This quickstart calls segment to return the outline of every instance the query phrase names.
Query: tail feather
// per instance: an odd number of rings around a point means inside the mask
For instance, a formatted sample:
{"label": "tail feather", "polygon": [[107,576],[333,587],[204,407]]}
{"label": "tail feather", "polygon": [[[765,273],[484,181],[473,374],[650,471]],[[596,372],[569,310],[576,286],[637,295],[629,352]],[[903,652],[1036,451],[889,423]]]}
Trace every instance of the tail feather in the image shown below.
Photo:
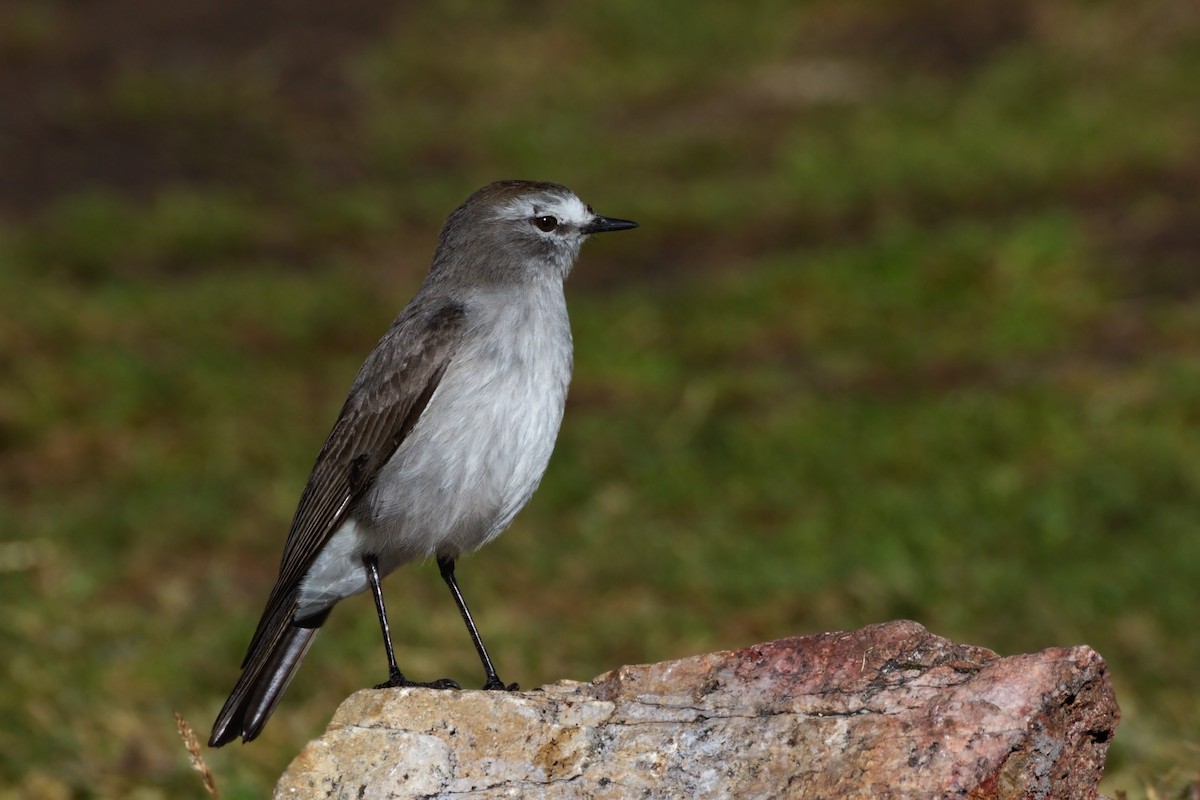
{"label": "tail feather", "polygon": [[243,671],[229,697],[216,718],[209,741],[209,747],[219,747],[241,737],[246,743],[259,735],[297,671],[329,611],[304,621],[304,627],[294,624],[289,604],[261,628],[243,663]]}

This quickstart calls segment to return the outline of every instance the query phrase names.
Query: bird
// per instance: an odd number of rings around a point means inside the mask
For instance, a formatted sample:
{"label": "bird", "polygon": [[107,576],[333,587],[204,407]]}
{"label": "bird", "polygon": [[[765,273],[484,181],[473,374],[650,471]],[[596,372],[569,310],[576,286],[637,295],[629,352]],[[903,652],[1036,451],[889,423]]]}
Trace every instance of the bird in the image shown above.
{"label": "bird", "polygon": [[242,663],[240,676],[214,723],[208,745],[218,748],[240,737],[247,743],[260,734],[336,602],[370,589],[379,619],[388,665],[388,680],[374,688],[406,686],[459,689],[455,680],[410,681],[397,666],[380,579],[406,563],[434,560],[456,604],[482,664],[488,690],[517,690],[499,678],[455,577],[455,561],[498,537],[530,499],[544,475],[560,425],[573,366],[573,345],[563,286],[584,242],[590,235],[637,228],[637,222],[598,215],[571,190],[557,183],[507,179],[483,186],[451,213],[441,229],[430,268],[421,286],[365,359],[303,489],[283,549],[278,575]]}

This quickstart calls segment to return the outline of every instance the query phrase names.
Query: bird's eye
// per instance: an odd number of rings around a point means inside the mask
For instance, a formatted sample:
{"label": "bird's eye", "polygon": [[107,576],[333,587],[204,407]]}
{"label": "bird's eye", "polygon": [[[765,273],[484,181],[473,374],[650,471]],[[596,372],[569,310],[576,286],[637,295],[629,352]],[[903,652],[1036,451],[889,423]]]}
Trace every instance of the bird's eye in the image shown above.
{"label": "bird's eye", "polygon": [[533,222],[542,232],[550,232],[556,229],[559,223],[556,217],[547,215],[534,218]]}

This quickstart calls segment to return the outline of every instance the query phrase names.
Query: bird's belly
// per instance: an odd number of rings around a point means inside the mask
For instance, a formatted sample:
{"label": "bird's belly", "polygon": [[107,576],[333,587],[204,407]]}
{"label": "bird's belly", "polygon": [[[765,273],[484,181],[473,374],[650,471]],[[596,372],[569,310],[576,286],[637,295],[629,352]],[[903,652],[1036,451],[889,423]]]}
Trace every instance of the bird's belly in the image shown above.
{"label": "bird's belly", "polygon": [[530,379],[492,382],[490,393],[457,391],[453,376],[447,375],[413,431],[380,473],[372,489],[325,545],[302,582],[299,618],[318,612],[337,600],[368,589],[362,556],[374,553],[384,575],[407,562],[439,556],[452,557],[478,549],[503,531],[532,495],[545,471],[563,413],[565,385],[536,392]]}
{"label": "bird's belly", "polygon": [[501,532],[530,498],[545,471],[561,421],[570,371],[570,343],[568,330],[563,347],[544,351],[546,336],[533,329],[499,347],[495,339],[454,361],[410,435],[383,469],[357,517],[382,546],[381,560],[387,566],[436,555],[454,557],[481,547]]}
{"label": "bird's belly", "polygon": [[368,553],[376,556],[383,575],[405,563],[437,556],[453,558],[481,547],[501,533],[532,495],[546,469],[562,417],[571,369],[571,342],[564,312],[552,316],[556,329],[543,320],[517,319],[507,326],[512,335],[485,337],[455,357],[413,429],[320,552],[302,582],[300,604],[305,613],[317,612],[337,600],[368,588],[361,558]]}

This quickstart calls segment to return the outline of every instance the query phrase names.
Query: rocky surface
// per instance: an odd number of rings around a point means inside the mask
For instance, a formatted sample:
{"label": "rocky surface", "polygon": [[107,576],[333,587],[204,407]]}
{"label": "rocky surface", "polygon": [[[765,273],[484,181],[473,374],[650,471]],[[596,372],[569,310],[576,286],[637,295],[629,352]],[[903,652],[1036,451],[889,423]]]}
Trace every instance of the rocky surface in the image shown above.
{"label": "rocky surface", "polygon": [[275,798],[681,798],[1093,798],[1119,714],[1104,661],[1089,647],[1059,648],[1003,658],[983,648],[955,644],[902,620],[847,632],[792,638],[652,665],[623,666],[588,683],[563,682],[524,693],[414,689],[363,690],[344,701],[325,732],[299,754],[277,785]]}

